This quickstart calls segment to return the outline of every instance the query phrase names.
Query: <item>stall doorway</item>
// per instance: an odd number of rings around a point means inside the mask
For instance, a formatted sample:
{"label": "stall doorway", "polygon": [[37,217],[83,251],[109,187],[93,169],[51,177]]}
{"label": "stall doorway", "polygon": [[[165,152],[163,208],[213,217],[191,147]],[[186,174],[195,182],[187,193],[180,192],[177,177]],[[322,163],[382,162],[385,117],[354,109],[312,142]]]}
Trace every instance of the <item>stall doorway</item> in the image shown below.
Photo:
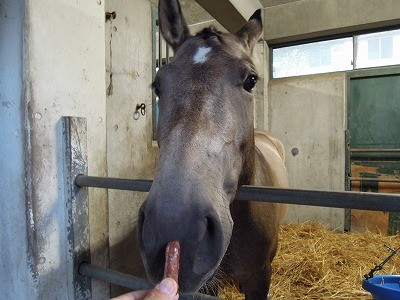
{"label": "stall doorway", "polygon": [[[348,143],[347,156],[347,171],[346,177],[347,189],[352,191],[386,193],[400,193],[400,72],[393,72],[393,70],[386,70],[392,73],[379,72],[371,73],[366,72],[362,73],[350,74],[348,82],[348,103],[347,107],[348,121],[347,139]],[[400,214],[391,212],[381,212],[358,210],[347,211],[346,227],[352,231],[362,231],[366,230],[391,234],[396,234],[400,228]]]}

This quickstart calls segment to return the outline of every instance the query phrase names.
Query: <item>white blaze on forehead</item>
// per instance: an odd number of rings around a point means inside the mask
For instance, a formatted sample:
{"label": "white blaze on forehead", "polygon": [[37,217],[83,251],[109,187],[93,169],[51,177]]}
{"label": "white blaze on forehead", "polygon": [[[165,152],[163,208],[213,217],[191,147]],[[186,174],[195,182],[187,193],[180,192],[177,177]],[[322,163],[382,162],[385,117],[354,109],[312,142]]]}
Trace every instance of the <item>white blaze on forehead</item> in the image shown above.
{"label": "white blaze on forehead", "polygon": [[193,60],[195,64],[203,63],[207,61],[207,54],[213,49],[210,47],[204,47],[202,46],[198,48],[196,54],[193,56]]}

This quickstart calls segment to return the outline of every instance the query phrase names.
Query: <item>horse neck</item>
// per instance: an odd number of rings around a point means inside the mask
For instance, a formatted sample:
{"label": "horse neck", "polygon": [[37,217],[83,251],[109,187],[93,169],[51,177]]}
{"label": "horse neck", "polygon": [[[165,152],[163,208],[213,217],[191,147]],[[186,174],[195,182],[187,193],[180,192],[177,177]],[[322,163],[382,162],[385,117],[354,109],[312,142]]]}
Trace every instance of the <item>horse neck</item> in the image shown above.
{"label": "horse neck", "polygon": [[239,186],[244,185],[251,185],[254,183],[255,173],[255,166],[256,152],[254,136],[253,133],[251,139],[249,139],[247,149],[245,149],[244,153],[244,157],[242,170],[239,179]]}

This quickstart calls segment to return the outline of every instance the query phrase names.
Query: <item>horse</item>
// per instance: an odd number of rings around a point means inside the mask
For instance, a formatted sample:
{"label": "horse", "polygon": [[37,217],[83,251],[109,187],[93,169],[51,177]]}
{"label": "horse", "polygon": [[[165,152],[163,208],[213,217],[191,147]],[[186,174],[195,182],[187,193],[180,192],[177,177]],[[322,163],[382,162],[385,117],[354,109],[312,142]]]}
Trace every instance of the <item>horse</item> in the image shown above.
{"label": "horse", "polygon": [[284,151],[282,143],[263,132],[254,130],[253,90],[258,78],[252,58],[253,49],[262,32],[261,10],[257,10],[245,24],[234,34],[220,32],[211,27],[191,36],[178,0],[159,0],[159,23],[161,32],[165,40],[174,49],[174,59],[158,70],[152,86],[159,98],[158,143],[160,153],[157,169],[150,191],[139,210],[138,225],[138,243],[143,263],[149,280],[156,284],[162,279],[165,260],[165,248],[169,241],[179,241],[181,246],[179,281],[180,291],[190,293],[197,291],[214,277],[219,270],[236,281],[247,299],[267,299],[271,277],[271,263],[277,251],[279,226],[286,212],[286,205],[281,204],[234,200],[240,185],[257,185],[287,187],[288,183],[284,160]]}

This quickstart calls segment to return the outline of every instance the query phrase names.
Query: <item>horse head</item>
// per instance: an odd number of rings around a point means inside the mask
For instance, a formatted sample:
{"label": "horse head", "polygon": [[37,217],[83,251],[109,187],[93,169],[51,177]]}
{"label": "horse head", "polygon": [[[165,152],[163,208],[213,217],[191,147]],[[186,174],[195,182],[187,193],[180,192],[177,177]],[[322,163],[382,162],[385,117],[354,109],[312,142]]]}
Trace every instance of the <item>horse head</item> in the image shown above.
{"label": "horse head", "polygon": [[160,151],[158,167],[151,189],[139,212],[138,239],[143,262],[149,279],[155,283],[161,280],[163,275],[165,247],[169,241],[178,240],[182,248],[179,282],[181,292],[196,292],[215,272],[224,256],[230,241],[233,225],[230,209],[230,205],[234,198],[239,185],[251,183],[254,163],[254,141],[253,90],[258,77],[251,58],[254,47],[262,31],[261,10],[256,11],[247,23],[236,34],[222,33],[210,27],[193,36],[189,32],[178,1],[159,1],[159,23],[163,37],[174,50],[174,59],[159,70],[153,83],[153,87],[159,98],[158,143]]}

